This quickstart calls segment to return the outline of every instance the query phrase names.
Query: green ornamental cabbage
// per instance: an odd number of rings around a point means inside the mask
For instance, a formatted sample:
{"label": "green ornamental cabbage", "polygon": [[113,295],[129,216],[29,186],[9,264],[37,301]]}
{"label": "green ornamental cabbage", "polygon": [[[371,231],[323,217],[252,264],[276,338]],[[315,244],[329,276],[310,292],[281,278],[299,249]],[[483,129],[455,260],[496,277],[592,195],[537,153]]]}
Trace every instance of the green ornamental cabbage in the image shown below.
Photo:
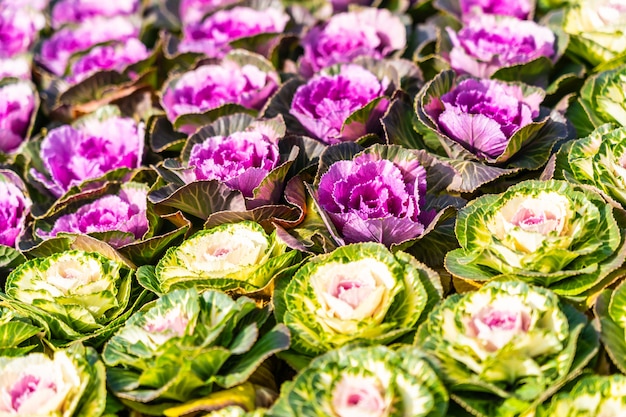
{"label": "green ornamental cabbage", "polygon": [[453,399],[478,416],[491,417],[513,416],[533,408],[579,372],[597,352],[598,342],[596,334],[584,315],[568,305],[560,303],[557,295],[543,288],[534,287],[520,281],[493,281],[476,291],[462,295],[456,294],[449,297],[433,311],[426,322],[421,326],[416,338],[416,344],[437,358]]}
{"label": "green ornamental cabbage", "polygon": [[255,302],[244,296],[234,301],[226,294],[215,291],[209,291],[199,294],[195,288],[172,291],[131,316],[126,323],[106,344],[103,351],[103,360],[107,366],[107,377],[109,389],[128,406],[145,414],[160,415],[175,407],[179,407],[190,401],[201,398],[207,399],[215,391],[234,387],[245,382],[269,356],[289,347],[289,331],[281,324],[266,332],[262,332],[261,328],[269,316],[269,310],[257,308]]}
{"label": "green ornamental cabbage", "polygon": [[599,324],[600,330],[600,336],[607,354],[622,373],[626,373],[626,281],[622,281],[622,283],[614,289],[608,289],[602,292],[596,301],[595,310],[595,315]]}
{"label": "green ornamental cabbage", "polygon": [[449,252],[445,259],[445,267],[453,275],[459,278],[480,283],[501,276],[517,277],[522,280],[549,288],[560,295],[570,297],[579,301],[601,289],[613,280],[624,260],[623,240],[611,206],[596,192],[561,181],[533,181],[519,182],[500,195],[485,195],[474,200],[458,213],[455,231],[461,248]]}
{"label": "green ornamental cabbage", "polygon": [[568,142],[559,150],[555,175],[556,177],[563,178],[570,182],[590,185],[594,186],[619,202],[626,209],[626,127],[614,127],[608,123],[594,130],[588,137]]}
{"label": "green ornamental cabbage", "polygon": [[87,339],[99,336],[99,340],[114,330],[118,323],[124,320],[130,310],[132,273],[125,265],[94,252],[72,250],[54,254],[45,258],[36,258],[17,267],[7,278],[5,295],[0,294],[0,300],[5,299],[7,305],[43,327],[52,340],[61,343]]}
{"label": "green ornamental cabbage", "polygon": [[355,341],[371,344],[387,344],[415,330],[419,321],[441,298],[441,286],[438,274],[402,251],[394,254],[381,244],[370,242],[343,246],[330,253],[312,258],[300,268],[288,283],[282,283],[277,286],[274,299],[277,321],[285,323],[291,331],[293,341],[292,348],[296,353],[313,356]]}
{"label": "green ornamental cabbage", "polygon": [[286,252],[286,246],[277,240],[275,232],[268,235],[259,224],[251,221],[243,221],[238,223],[223,224],[208,230],[202,230],[183,242],[180,246],[170,248],[156,266],[155,275],[147,273],[151,267],[142,267],[139,272],[139,279],[142,284],[158,293],[166,293],[174,289],[192,287],[200,289],[215,289],[245,293],[262,290],[278,274],[286,270],[300,260],[300,253],[296,251]]}
{"label": "green ornamental cabbage", "polygon": [[0,356],[22,356],[36,348],[40,340],[36,337],[43,331],[40,327],[33,325],[29,319],[19,316],[12,310],[8,308],[3,308],[0,303]]}
{"label": "green ornamental cabbage", "polygon": [[51,356],[37,352],[18,357],[0,357],[0,416],[56,417],[98,417],[104,412],[106,400],[105,369],[94,350],[75,343],[69,349],[55,351]]}
{"label": "green ornamental cabbage", "polygon": [[266,415],[272,417],[445,417],[448,406],[448,394],[444,386],[422,352],[415,347],[403,346],[395,350],[384,346],[359,347],[348,346],[329,352],[317,358],[292,381],[284,384],[278,400]]}
{"label": "green ornamental cabbage", "polygon": [[597,375],[589,375],[579,379],[569,392],[560,392],[553,397],[551,401],[538,410],[536,417],[616,417],[626,415],[626,377],[622,375],[601,376]]}

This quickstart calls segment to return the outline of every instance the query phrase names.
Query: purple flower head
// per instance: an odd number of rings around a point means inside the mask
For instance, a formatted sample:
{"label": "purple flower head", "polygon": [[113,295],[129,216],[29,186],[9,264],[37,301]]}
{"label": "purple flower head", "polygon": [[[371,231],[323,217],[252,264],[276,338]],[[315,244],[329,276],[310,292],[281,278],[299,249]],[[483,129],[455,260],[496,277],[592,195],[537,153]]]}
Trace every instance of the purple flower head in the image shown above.
{"label": "purple flower head", "polygon": [[139,8],[140,4],[140,0],[109,0],[105,1],[85,0],[61,0],[54,4],[52,11],[52,26],[56,29],[68,23],[81,23],[86,20],[96,16],[107,17],[123,16],[135,13]]}
{"label": "purple flower head", "polygon": [[94,179],[118,168],[136,168],[140,166],[143,149],[144,133],[143,124],[137,125],[133,119],[117,117],[112,117],[103,121],[93,119],[85,122],[83,126],[77,127],[66,125],[50,130],[41,145],[41,157],[50,176],[50,180],[39,172],[31,171],[32,175],[41,182],[57,197],[62,195],[73,186],[81,184],[85,180]]}
{"label": "purple flower head", "polygon": [[0,58],[0,79],[5,78],[12,77],[27,80],[31,78],[31,60],[24,55],[11,58]]}
{"label": "purple flower head", "polygon": [[514,133],[531,122],[539,115],[539,106],[544,97],[540,94],[531,94],[525,97],[521,87],[496,80],[487,80],[467,79],[460,82],[458,86],[442,96],[440,103],[435,101],[426,106],[427,111],[432,119],[436,121],[441,131],[454,141],[459,143],[479,158],[496,158],[503,153]]}
{"label": "purple flower head", "polygon": [[201,21],[208,13],[217,9],[237,2],[239,0],[181,0],[179,8],[179,12],[183,25],[193,24]]}
{"label": "purple flower head", "polygon": [[28,82],[19,82],[5,85],[0,87],[0,152],[8,153],[16,150],[24,140],[28,130],[34,110],[35,104],[35,92]]}
{"label": "purple flower head", "polygon": [[334,64],[351,62],[358,56],[368,56],[380,59],[388,55],[392,52],[406,47],[406,30],[400,19],[385,9],[366,8],[361,10],[337,14],[331,18],[325,25],[313,27],[304,38],[302,42],[304,54],[300,62],[300,72],[307,77],[321,69]]}
{"label": "purple flower head", "polygon": [[521,19],[527,19],[532,9],[532,4],[530,0],[460,0],[460,4],[461,10],[464,16],[477,13],[480,13],[496,15],[511,16]]}
{"label": "purple flower head", "polygon": [[25,186],[20,177],[11,171],[3,170],[0,173],[0,245],[15,247],[16,240],[23,232],[25,228],[25,218],[30,213],[31,201],[25,193]]}
{"label": "purple flower head", "polygon": [[488,78],[501,68],[526,63],[541,57],[553,58],[555,51],[555,34],[550,30],[532,21],[521,20],[511,17],[497,17],[493,15],[480,14],[471,16],[463,28],[457,33],[447,28],[453,47],[449,55],[450,65],[458,74],[468,74],[481,78]]}
{"label": "purple flower head", "polygon": [[115,70],[119,72],[123,71],[127,66],[148,58],[150,53],[142,42],[135,38],[130,38],[126,42],[109,45],[96,46],[87,53],[79,58],[72,66],[71,74],[68,80],[71,83],[77,83],[102,70]]}
{"label": "purple flower head", "polygon": [[115,247],[123,246],[141,238],[148,230],[148,222],[146,213],[147,207],[147,197],[148,188],[140,184],[134,183],[128,183],[120,190],[119,195],[107,195],[79,208],[76,212],[59,216],[50,232],[46,232],[40,229],[36,233],[43,238],[49,238],[63,232],[68,233],[85,234],[101,232],[118,231],[132,233],[134,238],[119,239],[109,242]]}
{"label": "purple flower head", "polygon": [[36,20],[36,14],[22,8],[4,6],[0,2],[0,58],[9,58],[27,52],[35,40],[39,29]]}
{"label": "purple flower head", "polygon": [[[315,137],[328,144],[333,144],[345,141],[355,140],[367,132],[366,126],[352,131],[347,135],[342,130],[343,124],[352,113],[362,108],[375,99],[383,97],[387,86],[387,82],[378,80],[374,74],[357,65],[344,65],[338,75],[317,75],[306,84],[299,87],[293,98],[290,113]],[[387,100],[382,100],[380,106],[372,112],[371,119],[379,117],[388,103]]]}
{"label": "purple flower head", "polygon": [[188,163],[189,167],[194,167],[193,172],[196,180],[219,180],[225,182],[229,187],[241,191],[244,196],[253,197],[253,191],[267,175],[274,168],[279,164],[280,158],[277,139],[272,139],[263,133],[255,131],[241,131],[232,133],[228,136],[215,136],[193,146]]}
{"label": "purple flower head", "polygon": [[223,58],[231,49],[229,43],[237,39],[265,33],[279,33],[283,31],[289,18],[282,10],[271,8],[263,10],[257,10],[247,7],[236,7],[232,9],[218,11],[200,22],[183,27],[183,38],[179,46],[179,52],[194,52],[203,53],[211,58]]}
{"label": "purple flower head", "polygon": [[[233,61],[225,60],[219,65],[205,65],[186,73],[180,77],[171,81],[166,87],[162,100],[168,119],[173,122],[179,115],[194,113],[201,113],[230,103],[253,109],[260,109],[278,86],[278,75],[274,72],[265,72],[253,65],[246,65],[240,66]],[[193,133],[194,127],[183,126],[180,130],[186,133]]]}
{"label": "purple flower head", "polygon": [[131,38],[137,38],[139,30],[130,20],[124,17],[105,18],[97,17],[83,22],[79,27],[64,27],[53,34],[51,38],[43,42],[40,54],[38,58],[39,63],[57,76],[63,75],[72,54],[86,50],[98,43],[113,41],[124,41]]}
{"label": "purple flower head", "polygon": [[417,160],[404,160],[398,162],[382,159],[376,155],[364,153],[357,156],[352,160],[336,161],[321,178],[317,192],[317,198],[321,207],[327,212],[334,225],[347,243],[372,241],[382,243],[388,246],[414,238],[422,234],[425,228],[421,215],[426,189],[426,171]]}

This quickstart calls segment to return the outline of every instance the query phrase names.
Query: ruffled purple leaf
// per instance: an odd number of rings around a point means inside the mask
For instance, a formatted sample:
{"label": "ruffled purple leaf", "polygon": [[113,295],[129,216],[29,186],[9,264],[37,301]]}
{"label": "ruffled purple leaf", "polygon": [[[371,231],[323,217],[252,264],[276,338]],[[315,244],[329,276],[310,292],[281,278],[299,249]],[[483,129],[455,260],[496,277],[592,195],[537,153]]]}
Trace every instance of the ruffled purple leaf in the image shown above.
{"label": "ruffled purple leaf", "polygon": [[551,59],[556,58],[556,36],[551,30],[532,21],[521,20],[511,17],[498,17],[491,15],[480,14],[469,17],[462,29],[457,32],[449,28],[446,29],[452,45],[448,58],[451,66],[458,74],[467,74],[481,78],[489,78],[500,69],[527,63],[542,58]]}
{"label": "ruffled purple leaf", "polygon": [[[384,96],[387,85],[370,72],[359,65],[346,65],[341,67],[340,72],[335,75],[320,74],[305,84],[297,88],[293,98],[290,113],[316,138],[327,144],[333,144],[345,141],[352,141],[367,133],[364,125],[361,129],[351,129],[347,132],[341,132],[345,122],[353,113],[363,108],[373,101]],[[372,116],[376,119],[382,115],[380,111],[376,111]]]}
{"label": "ruffled purple leaf", "polygon": [[130,15],[138,11],[141,3],[140,0],[109,0],[101,2],[90,0],[60,0],[55,3],[52,9],[52,27],[57,29],[69,23],[81,23],[86,20],[95,17],[110,17]]}
{"label": "ruffled purple leaf", "polygon": [[359,56],[366,56],[378,59],[384,58],[394,51],[403,50],[406,46],[406,30],[400,19],[385,9],[369,8],[365,8],[338,14],[332,17],[324,25],[312,27],[302,40],[304,54],[300,62],[300,71],[304,76],[309,77],[324,68],[336,64],[349,63]]}
{"label": "ruffled purple leaf", "polygon": [[79,185],[85,181],[98,178],[107,173],[120,168],[134,169],[140,166],[143,149],[144,133],[143,123],[138,125],[134,120],[128,118],[113,117],[103,120],[93,118],[76,127],[67,125],[50,130],[41,144],[41,158],[49,177],[31,168],[31,173],[35,179],[42,183],[51,193],[57,197],[61,196],[73,186]]}
{"label": "ruffled purple leaf", "polygon": [[60,76],[64,74],[71,56],[78,52],[84,51],[99,43],[114,41],[124,41],[132,38],[136,38],[139,34],[139,29],[135,23],[126,17],[119,16],[111,18],[95,17],[84,21],[77,27],[66,26],[57,31],[48,39],[44,41],[37,59],[40,65],[46,68],[55,75]]}
{"label": "ruffled purple leaf", "polygon": [[97,46],[95,47],[72,63],[70,74],[67,80],[69,83],[74,84],[84,80],[97,72],[104,70],[112,70],[121,72],[130,65],[146,59],[150,56],[150,53],[142,42],[135,38],[130,38],[124,42],[107,45]]}
{"label": "ruffled purple leaf", "polygon": [[39,229],[36,233],[43,238],[49,238],[61,233],[92,234],[118,231],[123,233],[120,239],[108,242],[114,247],[120,247],[142,238],[148,229],[147,208],[147,197],[148,187],[134,183],[126,183],[117,195],[108,195],[84,205],[74,212],[60,216],[56,220],[52,228],[49,232]]}
{"label": "ruffled purple leaf", "polygon": [[21,55],[19,56],[15,56],[11,58],[0,58],[0,79],[7,78],[17,78],[27,80],[31,78],[31,58],[25,55]]}
{"label": "ruffled purple leaf", "polygon": [[378,146],[374,146],[370,152],[361,153],[352,159],[334,162],[320,177],[316,192],[316,198],[320,206],[330,218],[345,243],[372,241],[379,242],[389,246],[413,239],[421,235],[425,229],[424,220],[432,219],[432,214],[422,212],[426,191],[426,170],[420,163],[417,157],[411,157],[409,152],[403,153],[404,158],[384,159],[378,152]]}
{"label": "ruffled purple leaf", "polygon": [[23,81],[0,85],[0,152],[8,153],[17,150],[26,138],[36,107],[36,99],[34,87],[29,82]]}
{"label": "ruffled purple leaf", "polygon": [[180,0],[179,11],[180,19],[184,25],[194,24],[200,22],[206,15],[215,10],[222,7],[238,2],[240,0]]}
{"label": "ruffled purple leaf", "polygon": [[[234,52],[219,64],[201,66],[196,69],[171,80],[165,87],[162,99],[162,104],[169,120],[176,124],[176,119],[183,115],[201,114],[228,105],[238,105],[250,109],[259,110],[265,103],[269,97],[278,87],[279,82],[277,73],[271,69],[271,65],[259,57],[246,53]],[[196,129],[196,125],[183,125],[177,129],[187,133],[193,133]],[[266,64],[261,69],[251,62],[257,62]],[[247,57],[251,63],[244,63]]]}
{"label": "ruffled purple leaf", "polygon": [[178,46],[179,52],[193,52],[202,53],[211,58],[223,58],[230,50],[229,42],[239,39],[269,33],[282,33],[289,19],[282,9],[272,8],[258,10],[248,7],[235,7],[227,10],[220,10],[209,16],[200,22],[183,26],[183,37]]}
{"label": "ruffled purple leaf", "polygon": [[0,245],[11,247],[15,247],[17,240],[24,232],[26,219],[29,214],[32,203],[26,192],[26,188],[22,180],[14,172],[7,170],[0,170]]}
{"label": "ruffled purple leaf", "polygon": [[[19,7],[16,5],[10,5],[0,4],[0,59],[11,58],[24,53],[28,52],[36,39],[39,31],[43,26],[39,20],[44,18],[41,15],[24,7]],[[43,24],[46,24],[44,19]]]}

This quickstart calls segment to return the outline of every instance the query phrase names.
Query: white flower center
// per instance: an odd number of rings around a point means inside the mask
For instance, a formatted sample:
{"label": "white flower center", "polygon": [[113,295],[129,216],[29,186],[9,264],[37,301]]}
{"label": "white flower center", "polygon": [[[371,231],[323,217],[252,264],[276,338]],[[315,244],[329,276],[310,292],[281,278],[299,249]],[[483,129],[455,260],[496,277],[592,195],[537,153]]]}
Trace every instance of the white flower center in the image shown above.
{"label": "white flower center", "polygon": [[147,320],[143,327],[146,331],[151,333],[149,336],[155,344],[161,345],[173,337],[182,337],[185,333],[185,331],[189,322],[189,318],[183,313],[180,306],[177,306],[167,311],[165,315],[152,318]]}
{"label": "white flower center", "polygon": [[501,241],[511,243],[512,248],[529,253],[535,252],[549,236],[562,236],[568,233],[568,221],[570,217],[569,202],[566,197],[554,192],[542,192],[538,195],[533,197],[519,196],[514,197],[505,204],[489,223],[489,229]]}
{"label": "white flower center", "polygon": [[388,405],[383,398],[379,381],[373,377],[344,376],[340,382],[334,388],[332,394],[332,406],[337,417],[380,417],[386,415],[388,409]]}
{"label": "white flower center", "polygon": [[309,279],[315,291],[316,296],[321,305],[321,315],[342,320],[362,320],[378,313],[382,307],[388,304],[389,294],[395,284],[395,280],[388,268],[384,263],[374,259],[363,259],[347,263],[332,262],[319,266]]}
{"label": "white flower center", "polygon": [[51,264],[46,273],[47,283],[55,287],[63,293],[67,295],[77,288],[102,279],[102,267],[96,259],[88,258],[78,258],[74,256],[62,256]]}

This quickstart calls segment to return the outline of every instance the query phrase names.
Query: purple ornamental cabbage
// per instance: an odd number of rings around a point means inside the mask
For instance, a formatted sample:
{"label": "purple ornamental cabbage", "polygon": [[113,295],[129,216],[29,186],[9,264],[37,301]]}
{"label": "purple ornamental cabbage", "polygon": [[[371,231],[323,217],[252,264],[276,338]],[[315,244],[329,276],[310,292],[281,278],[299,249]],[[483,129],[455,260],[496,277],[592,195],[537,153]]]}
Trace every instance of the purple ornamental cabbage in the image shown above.
{"label": "purple ornamental cabbage", "polygon": [[59,233],[68,233],[85,234],[101,232],[118,231],[132,233],[134,238],[119,239],[108,242],[115,247],[120,247],[142,238],[149,228],[146,212],[148,187],[142,186],[138,187],[137,184],[129,183],[119,191],[119,195],[107,195],[81,207],[74,213],[66,214],[58,218],[49,232],[38,229],[37,234],[43,238],[50,238],[55,236]]}
{"label": "purple ornamental cabbage", "polygon": [[[209,65],[201,66],[169,82],[166,86],[162,99],[162,103],[169,120],[173,122],[181,115],[195,113],[202,113],[219,107],[226,104],[237,104],[250,109],[260,109],[278,86],[278,75],[274,72],[265,72],[253,65],[246,65],[240,66],[232,61],[226,60],[218,65]],[[189,134],[196,130],[194,126],[184,126],[178,129]]]}
{"label": "purple ornamental cabbage", "polygon": [[28,82],[21,81],[0,86],[0,152],[8,153],[14,151],[24,142],[33,114],[35,106],[35,92]]}
{"label": "purple ornamental cabbage", "polygon": [[406,47],[406,30],[404,25],[398,17],[393,15],[387,9],[365,8],[360,10],[337,14],[330,18],[326,24],[313,27],[306,35],[302,41],[304,54],[300,62],[300,71],[303,75],[308,77],[325,67],[339,63],[350,63],[358,56],[367,56],[379,59],[388,55],[392,52]]}
{"label": "purple ornamental cabbage", "polygon": [[222,7],[235,3],[240,0],[180,0],[179,13],[183,26],[200,22],[208,13]]}
{"label": "purple ornamental cabbage", "polygon": [[481,78],[488,78],[501,68],[527,63],[541,57],[553,58],[555,54],[555,34],[550,30],[532,21],[521,20],[511,17],[497,17],[493,15],[479,14],[469,18],[465,25],[458,33],[447,28],[453,47],[449,55],[450,66],[459,74],[468,74]]}
{"label": "purple ornamental cabbage", "polygon": [[131,38],[137,38],[139,34],[139,28],[130,20],[124,17],[119,16],[112,18],[97,17],[85,21],[77,27],[64,27],[54,33],[52,37],[43,42],[38,60],[40,64],[57,76],[62,76],[72,55],[78,52],[84,51],[99,43],[114,41],[124,41]]}
{"label": "purple ornamental cabbage", "polygon": [[[293,98],[290,113],[315,137],[328,144],[354,140],[367,133],[367,127],[362,125],[347,132],[342,132],[343,124],[350,115],[374,100],[384,96],[387,82],[380,82],[374,74],[358,65],[344,65],[338,75],[326,75],[322,73],[314,77],[306,84],[298,87]],[[381,116],[389,102],[384,98],[370,116],[370,120],[376,120]]]}
{"label": "purple ornamental cabbage", "polygon": [[144,135],[144,126],[129,118],[112,117],[103,121],[95,120],[86,121],[83,126],[77,127],[66,125],[51,130],[41,143],[41,158],[50,177],[49,179],[41,173],[31,170],[33,177],[45,185],[53,195],[59,197],[69,190],[73,186],[78,185],[86,180],[98,178],[107,173],[118,168],[127,168],[134,169],[140,166],[143,149]]}
{"label": "purple ornamental cabbage", "polygon": [[465,79],[454,88],[441,97],[440,102],[433,102],[426,106],[426,111],[437,124],[442,132],[480,158],[487,158],[494,159],[503,153],[513,134],[533,121],[539,114],[539,108],[544,96],[540,94],[531,94],[525,98],[522,88],[518,85],[509,84],[495,80],[481,79]]}
{"label": "purple ornamental cabbage", "polygon": [[22,180],[16,174],[11,171],[5,170],[0,170],[0,245],[15,247],[17,238],[24,232],[25,226],[25,219],[28,215],[32,204],[25,192],[26,188]]}
{"label": "purple ornamental cabbage", "polygon": [[461,0],[459,1],[462,13],[465,16],[472,14],[479,13],[508,16],[512,16],[521,19],[527,19],[532,11],[533,6],[530,0]]}
{"label": "purple ornamental cabbage", "polygon": [[39,28],[36,21],[36,14],[22,8],[6,6],[0,3],[0,58],[10,58],[28,51],[38,35]]}
{"label": "purple ornamental cabbage", "polygon": [[259,131],[242,131],[233,133],[228,136],[215,136],[193,146],[188,163],[188,167],[193,167],[193,176],[195,180],[218,180],[223,182],[231,188],[241,191],[245,197],[253,197],[253,191],[267,175],[274,168],[279,164],[280,160],[278,145],[278,138],[273,139]]}
{"label": "purple ornamental cabbage", "polygon": [[216,12],[200,22],[183,27],[183,38],[178,47],[180,52],[195,52],[202,53],[211,58],[223,58],[231,49],[229,43],[237,39],[265,33],[278,33],[283,32],[290,17],[281,10],[274,8],[259,10],[247,7],[235,7],[228,10],[221,10]]}
{"label": "purple ornamental cabbage", "polygon": [[71,23],[80,23],[95,16],[110,17],[130,15],[138,11],[140,4],[140,0],[108,0],[104,1],[84,0],[60,0],[54,4],[52,11],[52,24],[53,28],[57,29],[66,24]]}
{"label": "purple ornamental cabbage", "polygon": [[331,165],[327,172],[322,175],[317,192],[317,198],[320,205],[326,212],[346,243],[351,243],[372,241],[382,243],[387,246],[418,237],[424,232],[428,214],[422,212],[426,190],[426,171],[417,160],[407,160],[391,161],[373,154],[363,153],[350,160],[338,161]]}
{"label": "purple ornamental cabbage", "polygon": [[143,60],[149,57],[150,53],[144,44],[136,38],[131,38],[123,43],[119,43],[108,45],[96,46],[72,64],[70,75],[67,80],[71,83],[77,83],[102,70],[113,70],[121,72],[128,66]]}

